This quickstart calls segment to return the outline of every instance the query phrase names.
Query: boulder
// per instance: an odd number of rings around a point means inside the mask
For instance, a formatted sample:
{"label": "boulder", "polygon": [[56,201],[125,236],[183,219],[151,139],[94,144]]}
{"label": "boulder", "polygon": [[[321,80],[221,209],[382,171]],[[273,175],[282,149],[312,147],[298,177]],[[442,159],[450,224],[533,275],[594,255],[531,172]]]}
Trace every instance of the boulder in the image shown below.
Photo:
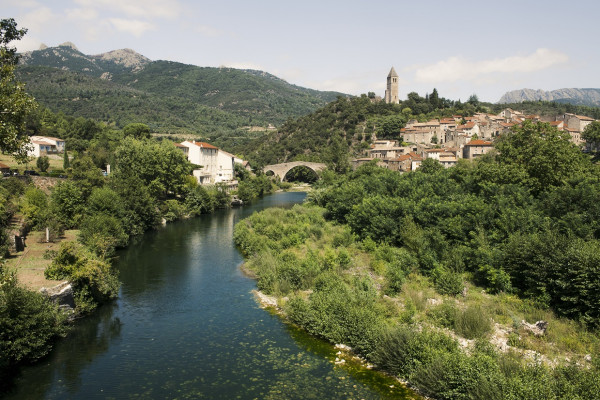
{"label": "boulder", "polygon": [[46,296],[52,301],[57,304],[63,309],[69,311],[73,311],[75,308],[75,303],[73,293],[73,289],[71,283],[66,281],[50,288],[41,288],[40,292]]}
{"label": "boulder", "polygon": [[544,320],[538,321],[534,324],[529,324],[524,319],[521,323],[525,331],[527,331],[531,333],[535,336],[537,337],[544,336],[548,325],[548,321],[542,321]]}

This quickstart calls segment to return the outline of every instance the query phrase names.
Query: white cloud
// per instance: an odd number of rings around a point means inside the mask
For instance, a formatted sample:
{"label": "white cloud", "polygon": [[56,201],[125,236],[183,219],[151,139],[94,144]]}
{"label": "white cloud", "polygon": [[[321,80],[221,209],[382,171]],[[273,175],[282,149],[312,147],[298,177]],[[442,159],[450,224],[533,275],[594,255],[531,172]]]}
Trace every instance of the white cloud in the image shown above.
{"label": "white cloud", "polygon": [[9,6],[27,8],[32,8],[40,6],[40,3],[34,0],[5,0],[3,2],[5,6]]}
{"label": "white cloud", "polygon": [[41,42],[39,39],[26,35],[21,40],[10,43],[16,47],[18,52],[25,52],[29,51],[38,50],[41,44]]}
{"label": "white cloud", "polygon": [[145,21],[135,20],[129,20],[118,18],[110,18],[109,20],[112,25],[116,29],[120,31],[129,33],[137,37],[139,37],[146,31],[155,29],[155,26],[151,23]]}
{"label": "white cloud", "polygon": [[418,82],[427,83],[454,82],[461,80],[469,80],[469,81],[486,79],[493,74],[502,74],[523,73],[539,71],[570,60],[566,54],[551,49],[540,48],[530,55],[522,56],[514,56],[481,61],[471,61],[461,57],[451,57],[447,59],[428,66],[419,67],[415,67],[415,77]]}
{"label": "white cloud", "polygon": [[55,23],[58,17],[53,13],[51,9],[47,7],[40,7],[26,14],[17,21],[19,28],[36,29],[42,26],[51,22]]}
{"label": "white cloud", "polygon": [[72,9],[66,9],[66,15],[69,19],[77,21],[88,21],[97,19],[99,13],[95,9],[91,8],[76,8]]}
{"label": "white cloud", "polygon": [[104,10],[109,10],[125,14],[125,15],[140,18],[174,18],[180,15],[182,8],[178,0],[165,1],[161,0],[75,0],[76,3],[87,8],[93,7]]}
{"label": "white cloud", "polygon": [[195,27],[195,30],[201,34],[208,37],[214,37],[221,36],[223,32],[219,30],[210,26],[204,25],[200,25]]}

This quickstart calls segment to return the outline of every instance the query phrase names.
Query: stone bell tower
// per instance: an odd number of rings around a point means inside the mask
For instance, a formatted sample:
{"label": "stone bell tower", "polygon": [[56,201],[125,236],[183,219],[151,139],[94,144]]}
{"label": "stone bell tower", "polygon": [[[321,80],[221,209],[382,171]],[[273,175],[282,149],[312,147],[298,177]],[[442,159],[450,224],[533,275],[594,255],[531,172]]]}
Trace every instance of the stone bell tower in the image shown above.
{"label": "stone bell tower", "polygon": [[398,75],[393,67],[392,67],[387,77],[387,88],[385,92],[385,102],[390,103],[399,104],[398,89]]}

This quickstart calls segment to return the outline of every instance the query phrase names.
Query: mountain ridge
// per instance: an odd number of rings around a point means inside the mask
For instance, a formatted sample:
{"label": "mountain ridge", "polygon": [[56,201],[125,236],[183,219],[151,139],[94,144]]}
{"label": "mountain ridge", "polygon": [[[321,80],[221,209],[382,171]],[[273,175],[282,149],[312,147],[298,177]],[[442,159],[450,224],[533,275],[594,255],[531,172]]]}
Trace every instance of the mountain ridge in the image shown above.
{"label": "mountain ridge", "polygon": [[525,101],[551,101],[563,103],[567,103],[577,105],[583,105],[596,107],[600,107],[600,89],[594,88],[563,88],[550,91],[546,91],[538,89],[522,89],[506,92],[497,103],[503,104],[518,103]]}

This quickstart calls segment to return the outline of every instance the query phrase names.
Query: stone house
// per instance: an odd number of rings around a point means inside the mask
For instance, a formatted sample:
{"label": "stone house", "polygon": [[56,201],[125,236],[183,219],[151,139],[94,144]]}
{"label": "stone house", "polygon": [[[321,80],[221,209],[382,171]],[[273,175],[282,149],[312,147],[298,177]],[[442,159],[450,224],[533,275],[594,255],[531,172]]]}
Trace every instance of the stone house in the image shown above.
{"label": "stone house", "polygon": [[477,139],[479,140],[473,140],[466,144],[463,149],[463,158],[468,159],[473,159],[481,156],[482,155],[487,153],[493,149],[493,143],[488,141]]}

